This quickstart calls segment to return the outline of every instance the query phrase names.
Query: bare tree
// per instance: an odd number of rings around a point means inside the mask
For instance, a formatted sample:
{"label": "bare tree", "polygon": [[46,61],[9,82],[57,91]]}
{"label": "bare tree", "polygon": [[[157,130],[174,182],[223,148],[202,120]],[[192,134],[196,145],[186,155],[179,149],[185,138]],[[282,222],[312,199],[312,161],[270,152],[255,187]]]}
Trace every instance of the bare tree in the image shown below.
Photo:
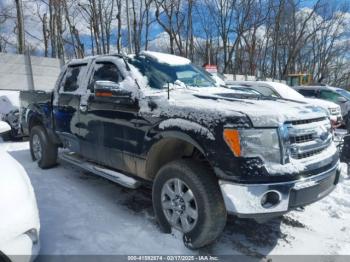
{"label": "bare tree", "polygon": [[185,22],[185,15],[182,11],[183,1],[179,0],[155,0],[156,9],[156,13],[155,15],[158,23],[164,30],[168,34],[169,38],[170,46],[170,51],[173,55],[175,52],[175,45],[176,45],[178,53],[183,56],[185,54],[183,46],[182,35],[184,30]]}

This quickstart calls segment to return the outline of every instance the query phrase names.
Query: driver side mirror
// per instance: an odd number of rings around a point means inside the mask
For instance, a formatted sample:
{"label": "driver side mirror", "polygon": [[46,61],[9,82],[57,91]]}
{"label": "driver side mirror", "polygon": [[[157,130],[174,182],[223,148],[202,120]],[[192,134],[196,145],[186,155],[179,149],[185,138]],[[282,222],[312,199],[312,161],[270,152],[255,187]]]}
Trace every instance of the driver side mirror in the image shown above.
{"label": "driver side mirror", "polygon": [[345,98],[340,96],[340,98],[339,96],[337,100],[338,102],[339,103],[343,103],[347,102],[347,99]]}
{"label": "driver side mirror", "polygon": [[112,81],[97,81],[94,83],[94,87],[93,90],[95,94],[96,97],[111,97],[113,96],[115,91],[120,90],[120,85]]}
{"label": "driver side mirror", "polygon": [[2,121],[0,121],[0,134],[3,134],[9,132],[11,130],[11,126],[6,122]]}

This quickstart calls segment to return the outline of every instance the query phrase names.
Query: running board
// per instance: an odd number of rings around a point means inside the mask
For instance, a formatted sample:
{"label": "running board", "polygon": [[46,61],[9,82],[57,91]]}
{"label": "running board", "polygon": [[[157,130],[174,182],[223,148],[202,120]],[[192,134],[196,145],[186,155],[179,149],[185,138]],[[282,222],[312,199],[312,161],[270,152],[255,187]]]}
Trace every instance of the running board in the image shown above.
{"label": "running board", "polygon": [[59,153],[59,157],[62,161],[67,162],[82,169],[110,180],[123,186],[129,188],[134,189],[138,188],[141,184],[141,182],[131,177],[125,175],[116,171],[109,169],[87,161],[83,158],[75,153],[71,152],[65,152],[60,154]]}

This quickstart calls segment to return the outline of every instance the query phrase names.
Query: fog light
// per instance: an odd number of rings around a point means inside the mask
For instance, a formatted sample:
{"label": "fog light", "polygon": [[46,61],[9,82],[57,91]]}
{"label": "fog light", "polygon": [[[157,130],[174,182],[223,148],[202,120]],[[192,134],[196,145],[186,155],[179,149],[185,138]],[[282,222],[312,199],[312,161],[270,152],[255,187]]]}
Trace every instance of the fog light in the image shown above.
{"label": "fog light", "polygon": [[261,199],[261,203],[262,207],[266,208],[270,208],[275,206],[279,204],[281,200],[281,196],[279,192],[275,191],[268,191],[263,195]]}

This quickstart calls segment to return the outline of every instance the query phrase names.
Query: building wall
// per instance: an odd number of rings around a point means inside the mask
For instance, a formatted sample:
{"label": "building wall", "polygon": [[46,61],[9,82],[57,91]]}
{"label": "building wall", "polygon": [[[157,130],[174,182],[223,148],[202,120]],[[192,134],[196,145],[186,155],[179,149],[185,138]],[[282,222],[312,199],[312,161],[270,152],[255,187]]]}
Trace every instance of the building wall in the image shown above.
{"label": "building wall", "polygon": [[33,56],[29,57],[25,55],[10,54],[4,53],[0,53],[0,89],[9,90],[33,90],[31,89],[47,91],[52,90],[60,72],[61,64],[59,59]]}

